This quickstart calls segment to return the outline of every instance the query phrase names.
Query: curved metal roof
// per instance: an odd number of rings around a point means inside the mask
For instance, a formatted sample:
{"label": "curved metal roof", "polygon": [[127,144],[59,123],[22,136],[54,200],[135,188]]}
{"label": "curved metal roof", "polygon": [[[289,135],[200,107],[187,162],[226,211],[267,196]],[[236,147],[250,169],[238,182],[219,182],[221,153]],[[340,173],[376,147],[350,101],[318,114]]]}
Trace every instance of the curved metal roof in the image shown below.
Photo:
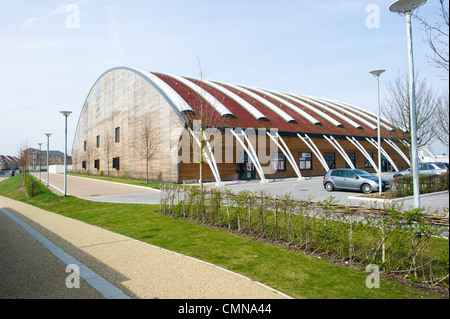
{"label": "curved metal roof", "polygon": [[[342,102],[331,99],[253,87],[245,85],[235,84],[218,81],[203,80],[190,77],[182,77],[160,72],[152,73],[182,95],[190,95],[189,91],[194,91],[201,95],[221,116],[232,115],[235,119],[230,119],[225,126],[234,127],[277,128],[281,131],[327,134],[336,134],[362,136],[376,136],[377,125],[377,116],[367,110]],[[381,123],[383,136],[390,136],[393,129],[391,124],[382,118]],[[170,81],[168,77],[176,80],[177,82]],[[194,113],[196,108],[191,105]]]}
{"label": "curved metal roof", "polygon": [[[138,68],[122,67],[116,67],[105,72],[102,76],[111,71],[120,69],[133,72],[142,77],[157,89],[181,118],[183,122],[196,119],[201,111],[198,107],[199,98],[217,117],[225,119],[220,125],[227,127],[255,128],[276,128],[280,131],[296,133],[310,133],[334,135],[367,136],[372,137],[377,135],[377,116],[371,112],[349,104],[331,99],[304,95],[216,81],[203,80],[160,72],[149,72]],[[383,137],[394,137],[392,125],[382,118],[381,123],[381,129]]]}

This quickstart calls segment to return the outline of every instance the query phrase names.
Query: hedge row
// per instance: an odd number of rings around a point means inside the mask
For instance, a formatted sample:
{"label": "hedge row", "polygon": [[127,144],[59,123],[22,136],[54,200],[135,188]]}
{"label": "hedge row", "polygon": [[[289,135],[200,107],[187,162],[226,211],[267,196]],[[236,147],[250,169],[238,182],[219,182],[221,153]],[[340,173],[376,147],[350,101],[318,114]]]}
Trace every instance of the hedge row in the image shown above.
{"label": "hedge row", "polygon": [[272,197],[263,192],[255,193],[243,191],[236,195],[229,191],[190,189],[186,189],[163,186],[161,190],[160,212],[173,217],[194,221],[216,227],[224,227],[246,235],[262,239],[282,242],[289,247],[311,253],[322,253],[343,259],[350,263],[357,262],[367,265],[375,264],[386,272],[403,273],[418,280],[436,283],[444,281],[448,283],[449,264],[448,233],[448,218],[434,220],[427,217],[418,210],[403,212],[396,211],[395,206],[382,209],[357,207],[338,205],[332,197],[322,202],[313,202],[295,199],[290,195],[279,197]]}

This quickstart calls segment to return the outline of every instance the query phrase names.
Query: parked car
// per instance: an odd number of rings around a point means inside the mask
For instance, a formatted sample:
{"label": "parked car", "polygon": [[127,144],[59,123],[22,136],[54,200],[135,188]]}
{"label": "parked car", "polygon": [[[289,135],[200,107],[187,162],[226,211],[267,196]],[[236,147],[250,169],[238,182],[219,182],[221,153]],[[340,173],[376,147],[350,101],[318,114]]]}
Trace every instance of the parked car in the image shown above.
{"label": "parked car", "polygon": [[[421,163],[418,165],[419,171],[419,175],[429,175],[433,176],[447,173],[449,172],[448,163],[434,162],[430,162],[428,163]],[[402,176],[407,176],[411,175],[410,168],[404,170],[396,172],[394,175],[394,178]]]}
{"label": "parked car", "polygon": [[[344,189],[361,191],[364,193],[368,194],[374,191],[379,191],[379,179],[371,174],[365,171],[357,169],[330,169],[325,175],[323,181],[323,185],[326,190],[330,192],[336,189]],[[389,181],[382,178],[382,191],[388,190],[389,186]]]}

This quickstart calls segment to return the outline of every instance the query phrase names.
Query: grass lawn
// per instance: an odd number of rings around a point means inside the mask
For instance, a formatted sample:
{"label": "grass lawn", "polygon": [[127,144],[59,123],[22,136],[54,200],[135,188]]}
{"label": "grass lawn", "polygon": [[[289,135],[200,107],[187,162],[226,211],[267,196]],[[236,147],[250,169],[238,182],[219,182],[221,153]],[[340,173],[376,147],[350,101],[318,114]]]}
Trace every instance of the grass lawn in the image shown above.
{"label": "grass lawn", "polygon": [[291,251],[277,245],[260,242],[251,238],[243,238],[221,230],[206,227],[158,214],[159,205],[116,204],[93,202],[70,196],[66,197],[56,195],[50,192],[43,185],[39,184],[38,196],[31,198],[27,198],[20,174],[0,183],[0,195],[22,201],[49,211],[107,229],[141,241],[200,259],[215,264],[263,283],[295,298],[337,298],[341,299],[354,298],[400,299],[425,298],[443,298],[434,293],[409,287],[393,281],[381,279],[379,289],[365,287],[367,273],[336,265],[326,260]]}

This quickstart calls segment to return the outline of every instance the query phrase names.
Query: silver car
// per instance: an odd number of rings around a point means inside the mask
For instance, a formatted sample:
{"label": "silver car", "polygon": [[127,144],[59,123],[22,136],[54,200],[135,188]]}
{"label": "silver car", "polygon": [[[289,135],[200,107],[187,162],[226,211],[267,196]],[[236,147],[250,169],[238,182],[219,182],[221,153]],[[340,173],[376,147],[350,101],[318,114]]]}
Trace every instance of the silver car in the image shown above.
{"label": "silver car", "polygon": [[[429,175],[433,176],[448,173],[449,171],[448,167],[446,163],[436,162],[431,162],[427,163],[422,163],[418,165],[419,171],[419,175]],[[409,167],[408,169],[396,172],[394,175],[394,178],[402,176],[408,176],[411,174],[410,169]]]}
{"label": "silver car", "polygon": [[[368,194],[374,191],[379,191],[379,179],[371,174],[365,171],[357,169],[330,169],[325,175],[323,181],[323,185],[326,190],[330,192],[336,189],[344,189],[361,191],[364,193]],[[388,190],[389,186],[389,181],[382,179],[382,191]]]}

